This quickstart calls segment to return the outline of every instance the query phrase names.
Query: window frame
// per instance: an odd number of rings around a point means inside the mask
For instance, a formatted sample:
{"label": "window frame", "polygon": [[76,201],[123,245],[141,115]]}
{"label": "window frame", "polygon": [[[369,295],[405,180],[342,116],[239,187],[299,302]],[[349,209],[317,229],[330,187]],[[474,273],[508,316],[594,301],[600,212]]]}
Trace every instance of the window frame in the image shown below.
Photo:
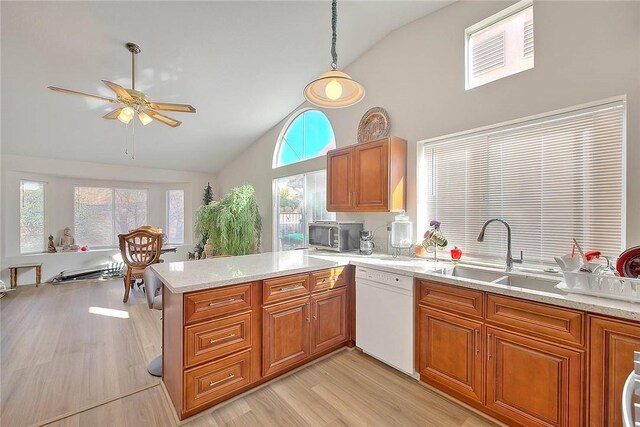
{"label": "window frame", "polygon": [[[469,90],[480,87],[485,85],[522,72],[527,70],[522,70],[490,81],[473,86],[470,85],[470,72],[469,68],[471,63],[470,58],[470,39],[472,35],[482,30],[524,10],[530,7],[533,7],[533,0],[522,0],[466,28],[464,34],[465,39],[464,50],[464,59],[465,90]],[[535,38],[535,19],[534,21],[534,36]],[[534,58],[535,56],[535,46],[534,48]],[[529,69],[535,68],[533,66]]]}
{"label": "window frame", "polygon": [[[166,244],[175,245],[185,245],[185,241],[186,233],[185,227],[186,221],[185,222],[186,212],[186,193],[184,189],[178,188],[170,188],[165,191],[165,227],[166,227],[164,231],[167,238]],[[169,229],[169,192],[179,191],[182,192],[183,198],[183,203],[182,207],[183,215],[183,228],[182,238],[180,242],[172,241],[170,240]]]}
{"label": "window frame", "polygon": [[[278,228],[279,220],[279,204],[278,181],[282,179],[303,175],[305,176],[305,191],[303,203],[304,209],[305,226],[304,235],[304,247],[308,247],[308,222],[307,220],[308,216],[306,212],[307,199],[306,188],[306,176],[309,175],[321,172],[325,172],[325,179],[327,176],[327,169],[324,168],[319,169],[275,177],[272,180],[272,246],[273,252],[281,252],[279,242]],[[335,215],[335,212],[327,212]],[[325,197],[326,195],[326,185],[325,187]]]}
{"label": "window frame", "polygon": [[[19,182],[18,207],[19,205],[18,216],[18,236],[19,240],[18,247],[18,252],[20,256],[25,255],[29,255],[45,253],[47,248],[45,241],[47,233],[48,224],[47,221],[48,217],[47,212],[47,182],[45,181],[34,179],[27,179],[21,178]],[[28,183],[33,183],[42,184],[43,202],[42,218],[43,220],[43,229],[42,250],[38,251],[27,251],[23,252],[21,243],[22,237],[22,229],[21,225],[22,217],[22,189],[23,183]]]}
{"label": "window frame", "polygon": [[[521,124],[528,124],[532,122],[573,115],[580,111],[605,106],[609,104],[623,103],[621,154],[620,172],[622,177],[622,184],[620,190],[621,197],[620,214],[620,244],[622,248],[627,247],[627,183],[628,179],[627,152],[627,128],[628,108],[626,95],[622,95],[560,109],[481,127],[418,141],[417,146],[416,166],[417,170],[417,215],[416,224],[419,234],[428,228],[427,210],[426,201],[428,197],[427,192],[420,188],[425,179],[425,174],[429,173],[428,168],[423,164],[424,152],[430,144],[453,138],[470,137],[474,135],[515,127]],[[495,265],[492,259],[465,256],[469,260],[485,264]]]}
{"label": "window frame", "polygon": [[282,128],[277,138],[272,161],[272,169],[277,169],[303,163],[322,157],[322,155],[304,159],[291,163],[283,165],[278,164],[281,151],[283,147],[284,139],[287,132],[295,121],[304,114],[313,111],[318,111],[324,116],[329,124],[332,133],[334,137],[334,150],[337,146],[335,139],[335,132],[333,128],[333,125],[326,114],[318,108],[306,107],[298,110],[289,116]]}
{"label": "window frame", "polygon": [[91,248],[98,249],[113,249],[119,247],[116,231],[116,216],[115,207],[116,205],[115,194],[117,190],[132,190],[145,191],[146,195],[145,210],[145,223],[148,223],[149,203],[149,188],[142,188],[99,185],[95,185],[73,184],[73,191],[72,200],[73,206],[72,227],[71,227],[74,237],[77,236],[76,223],[76,213],[77,209],[76,196],[76,188],[92,188],[111,189],[112,223],[112,235],[113,243],[110,245],[105,245],[91,246]]}

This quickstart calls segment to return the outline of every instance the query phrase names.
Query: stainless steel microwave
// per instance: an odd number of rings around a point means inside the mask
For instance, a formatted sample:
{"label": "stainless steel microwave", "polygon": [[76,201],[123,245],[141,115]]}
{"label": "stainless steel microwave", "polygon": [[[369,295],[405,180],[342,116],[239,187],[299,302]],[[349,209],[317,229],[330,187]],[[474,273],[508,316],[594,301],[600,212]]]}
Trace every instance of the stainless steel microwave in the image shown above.
{"label": "stainless steel microwave", "polygon": [[363,229],[363,223],[359,222],[327,221],[317,221],[309,224],[309,246],[313,248],[342,252],[359,250],[360,233]]}

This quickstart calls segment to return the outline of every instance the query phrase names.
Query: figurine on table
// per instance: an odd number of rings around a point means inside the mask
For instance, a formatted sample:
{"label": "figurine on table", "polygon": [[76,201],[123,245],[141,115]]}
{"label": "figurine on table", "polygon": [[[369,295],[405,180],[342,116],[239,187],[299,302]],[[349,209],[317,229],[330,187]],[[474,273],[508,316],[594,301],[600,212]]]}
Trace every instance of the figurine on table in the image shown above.
{"label": "figurine on table", "polygon": [[57,251],[55,247],[53,234],[52,236],[50,233],[50,236],[48,238],[48,247],[47,249],[48,253],[56,253]]}
{"label": "figurine on table", "polygon": [[79,246],[75,244],[75,240],[71,233],[71,229],[68,227],[66,227],[63,232],[63,236],[60,239],[60,247],[62,247],[62,251],[77,251],[79,248]]}

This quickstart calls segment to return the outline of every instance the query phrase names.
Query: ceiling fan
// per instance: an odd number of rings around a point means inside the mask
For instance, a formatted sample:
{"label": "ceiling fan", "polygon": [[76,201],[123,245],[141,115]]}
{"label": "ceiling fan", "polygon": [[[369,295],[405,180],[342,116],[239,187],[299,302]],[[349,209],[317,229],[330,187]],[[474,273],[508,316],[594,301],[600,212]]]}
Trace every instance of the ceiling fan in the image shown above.
{"label": "ceiling fan", "polygon": [[150,101],[147,95],[142,92],[135,90],[135,56],[141,52],[140,47],[132,42],[125,45],[132,55],[132,88],[128,89],[109,81],[103,80],[101,81],[115,93],[116,99],[81,92],[52,86],[48,86],[49,89],[60,92],[84,96],[109,102],[121,105],[112,111],[103,116],[103,118],[112,120],[117,119],[126,124],[130,122],[137,113],[139,120],[143,125],[147,125],[154,119],[174,128],[178,126],[182,123],[155,110],[180,112],[195,113],[196,109],[190,105],[184,104],[158,103]]}

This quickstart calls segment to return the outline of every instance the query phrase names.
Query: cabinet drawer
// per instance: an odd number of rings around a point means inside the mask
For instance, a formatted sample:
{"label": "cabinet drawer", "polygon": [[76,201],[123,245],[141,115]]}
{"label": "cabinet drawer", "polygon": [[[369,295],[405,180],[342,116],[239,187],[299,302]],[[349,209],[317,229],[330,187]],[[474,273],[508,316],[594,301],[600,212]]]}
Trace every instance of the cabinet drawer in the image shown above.
{"label": "cabinet drawer", "polygon": [[245,310],[251,309],[251,283],[186,294],[184,298],[185,307],[184,311],[185,315],[185,323],[190,323]]}
{"label": "cabinet drawer", "polygon": [[185,410],[187,411],[220,398],[239,389],[250,384],[251,354],[250,350],[197,368],[185,371],[184,375],[185,393],[184,397],[185,401]]}
{"label": "cabinet drawer", "polygon": [[265,280],[263,282],[263,303],[268,303],[285,300],[294,297],[306,295],[310,293],[309,284],[309,274],[302,274],[300,275],[290,276]]}
{"label": "cabinet drawer", "polygon": [[348,270],[344,267],[337,267],[331,269],[315,272],[310,274],[311,286],[311,291],[314,292],[319,290],[330,289],[345,286],[347,283],[347,278]]}
{"label": "cabinet drawer", "polygon": [[421,280],[419,282],[419,304],[420,304],[443,310],[476,317],[482,318],[484,314],[483,299],[483,292],[454,286]]}
{"label": "cabinet drawer", "polygon": [[578,311],[527,301],[489,294],[487,298],[487,312],[486,317],[487,321],[496,325],[505,326],[513,330],[519,331],[530,336],[534,336],[559,342],[582,346],[584,342],[584,314]]}
{"label": "cabinet drawer", "polygon": [[185,366],[190,366],[224,356],[243,349],[251,347],[251,318],[252,312],[241,314],[197,324],[185,327],[185,339],[186,355]]}

